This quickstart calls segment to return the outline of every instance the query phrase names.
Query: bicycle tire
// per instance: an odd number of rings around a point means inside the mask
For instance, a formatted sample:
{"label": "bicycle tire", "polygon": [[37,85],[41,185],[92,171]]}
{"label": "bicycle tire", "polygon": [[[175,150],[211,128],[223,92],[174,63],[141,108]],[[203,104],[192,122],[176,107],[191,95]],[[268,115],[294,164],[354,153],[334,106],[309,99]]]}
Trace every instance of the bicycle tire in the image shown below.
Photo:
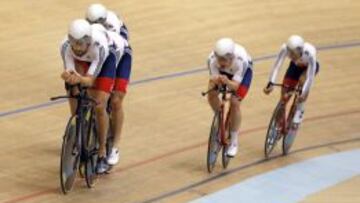
{"label": "bicycle tire", "polygon": [[80,155],[77,151],[77,154],[74,154],[74,149],[75,151],[77,137],[76,134],[76,117],[72,116],[69,120],[63,137],[62,148],[60,162],[60,183],[63,194],[66,194],[72,190],[77,174],[77,170],[79,166],[80,160]]}
{"label": "bicycle tire", "polygon": [[98,157],[99,143],[96,126],[95,124],[96,120],[95,119],[93,110],[90,110],[86,113],[90,113],[89,118],[85,116],[88,125],[85,126],[86,130],[86,135],[85,148],[86,152],[85,171],[85,177],[86,183],[88,188],[92,188],[97,182],[98,177],[96,171],[96,166]]}
{"label": "bicycle tire", "polygon": [[[223,169],[227,169],[228,166],[231,159],[232,158],[228,156],[227,153],[228,148],[229,144],[228,142],[224,147],[223,145],[222,152],[222,163]],[[230,139],[230,131],[228,131],[227,136],[227,141],[231,140]]]}
{"label": "bicycle tire", "polygon": [[282,107],[281,108],[281,103],[279,102],[274,110],[273,114],[270,121],[267,131],[266,138],[265,137],[264,152],[265,158],[267,159],[269,158],[271,153],[275,147],[279,138],[277,137],[281,136],[277,132],[275,128],[276,128],[276,121]]}
{"label": "bicycle tire", "polygon": [[[285,135],[283,139],[282,146],[282,151],[284,156],[288,154],[295,140],[296,135],[299,127],[299,124],[294,124],[293,119],[294,121],[294,117],[296,110],[296,105],[292,105],[291,110],[289,114],[287,124],[288,122],[287,130]],[[295,98],[294,101],[295,103]]]}
{"label": "bicycle tire", "polygon": [[212,172],[215,166],[218,154],[222,147],[218,136],[219,130],[219,113],[215,113],[212,123],[210,133],[208,142],[207,159],[207,169],[209,173],[213,173]]}

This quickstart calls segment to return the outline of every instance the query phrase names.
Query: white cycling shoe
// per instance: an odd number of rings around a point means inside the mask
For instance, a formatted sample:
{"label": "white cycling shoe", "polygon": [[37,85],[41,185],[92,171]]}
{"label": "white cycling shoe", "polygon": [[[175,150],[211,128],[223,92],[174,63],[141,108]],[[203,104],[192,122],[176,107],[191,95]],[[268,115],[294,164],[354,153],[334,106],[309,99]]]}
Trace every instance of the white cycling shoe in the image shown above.
{"label": "white cycling shoe", "polygon": [[115,165],[119,162],[120,156],[120,154],[119,149],[115,148],[112,148],[110,153],[107,159],[108,164],[111,165]]}
{"label": "white cycling shoe", "polygon": [[237,154],[238,148],[238,140],[236,135],[235,137],[231,139],[231,142],[229,146],[228,145],[227,156],[229,157],[233,157]]}

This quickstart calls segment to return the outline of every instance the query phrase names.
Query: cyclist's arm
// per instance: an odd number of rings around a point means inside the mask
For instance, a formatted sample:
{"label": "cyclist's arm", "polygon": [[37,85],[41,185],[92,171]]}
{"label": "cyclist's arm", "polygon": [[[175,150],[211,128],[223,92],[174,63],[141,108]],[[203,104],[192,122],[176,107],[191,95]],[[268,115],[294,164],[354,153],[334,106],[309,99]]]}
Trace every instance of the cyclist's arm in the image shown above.
{"label": "cyclist's arm", "polygon": [[66,41],[62,44],[61,49],[61,56],[62,58],[65,71],[75,71],[75,61],[73,56],[70,51],[70,46],[69,42]]}
{"label": "cyclist's arm", "polygon": [[212,58],[210,57],[207,62],[208,70],[209,70],[210,80],[211,81],[217,84],[219,81],[218,82],[220,74],[220,73],[217,67],[213,64],[211,60]]}
{"label": "cyclist's arm", "polygon": [[84,85],[85,86],[90,87],[94,85],[95,83],[96,78],[92,76],[80,76],[80,84]]}
{"label": "cyclist's arm", "polygon": [[[227,79],[226,81],[228,82],[225,82],[227,87],[234,91],[237,91],[240,86],[240,83],[234,80],[231,80]],[[226,76],[223,77],[226,78]]]}
{"label": "cyclist's arm", "polygon": [[99,75],[103,65],[106,59],[106,56],[104,47],[100,46],[100,47],[98,51],[95,55],[96,55],[95,59],[91,62],[89,69],[86,75],[87,76],[80,76],[80,83],[86,86],[93,86],[95,82],[97,76]]}
{"label": "cyclist's arm", "polygon": [[281,67],[286,57],[287,53],[286,45],[284,44],[283,44],[275,62],[271,71],[270,75],[269,80],[271,83],[275,83],[276,82],[276,78]]}
{"label": "cyclist's arm", "polygon": [[71,75],[72,74],[70,73],[75,71],[75,60],[73,56],[70,51],[70,45],[68,41],[64,41],[61,46],[61,50],[60,50],[63,63],[64,70],[61,74],[61,78],[66,82],[70,82]]}
{"label": "cyclist's arm", "polygon": [[[302,91],[302,92],[301,96],[305,96],[309,90],[313,82],[315,76],[316,68],[316,60],[315,56],[309,56],[309,65],[307,69],[306,78],[306,79],[303,86]],[[306,52],[305,53],[306,55]]]}
{"label": "cyclist's arm", "polygon": [[216,75],[220,75],[220,73],[217,67],[213,64],[211,59],[213,58],[209,58],[207,62],[207,64],[209,72],[210,77]]}

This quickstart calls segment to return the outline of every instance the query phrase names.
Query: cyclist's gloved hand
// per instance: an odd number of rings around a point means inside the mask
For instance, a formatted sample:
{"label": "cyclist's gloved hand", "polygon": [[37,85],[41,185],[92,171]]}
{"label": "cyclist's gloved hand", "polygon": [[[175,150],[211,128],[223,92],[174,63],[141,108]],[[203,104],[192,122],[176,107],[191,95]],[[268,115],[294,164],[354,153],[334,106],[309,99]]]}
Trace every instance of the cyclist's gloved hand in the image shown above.
{"label": "cyclist's gloved hand", "polygon": [[210,77],[210,81],[216,85],[219,85],[220,83],[220,79],[219,75],[214,75]]}
{"label": "cyclist's gloved hand", "polygon": [[272,92],[273,90],[273,83],[272,82],[268,82],[267,86],[265,87],[263,91],[264,91],[265,94],[268,94]]}
{"label": "cyclist's gloved hand", "polygon": [[307,94],[306,96],[306,94],[302,94],[302,89],[299,90],[299,95],[300,95],[298,99],[298,100],[301,104],[302,102],[306,101]]}
{"label": "cyclist's gloved hand", "polygon": [[66,81],[68,83],[72,85],[75,85],[80,83],[81,81],[81,77],[78,73],[74,71],[70,71],[70,75]]}

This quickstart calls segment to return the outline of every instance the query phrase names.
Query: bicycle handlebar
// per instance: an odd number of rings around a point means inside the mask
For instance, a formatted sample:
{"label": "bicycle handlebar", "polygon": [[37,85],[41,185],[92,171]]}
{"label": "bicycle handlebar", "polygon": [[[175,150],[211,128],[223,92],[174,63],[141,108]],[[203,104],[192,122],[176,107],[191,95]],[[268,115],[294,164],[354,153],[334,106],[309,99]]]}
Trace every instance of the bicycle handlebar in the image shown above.
{"label": "bicycle handlebar", "polygon": [[[76,99],[80,99],[80,95],[79,97],[79,95],[75,96],[71,96],[65,95],[66,96],[61,96],[51,97],[50,99],[51,101],[55,101],[61,99],[72,99],[70,98]],[[92,103],[97,104],[97,101],[89,97],[82,97],[81,99],[87,101],[91,102]]]}
{"label": "bicycle handlebar", "polygon": [[74,97],[68,96],[57,96],[55,97],[51,97],[50,99],[51,101],[55,101],[61,99],[72,98]]}
{"label": "bicycle handlebar", "polygon": [[303,89],[299,86],[293,87],[284,86],[286,85],[279,83],[273,83],[270,85],[280,87],[286,88],[291,90],[289,91],[301,92],[302,90]]}
{"label": "bicycle handlebar", "polygon": [[207,96],[206,95],[213,91],[216,91],[220,93],[230,93],[237,97],[239,96],[234,92],[236,91],[230,90],[229,90],[225,87],[227,86],[215,86],[214,88],[210,89],[205,92],[201,92],[202,97],[203,96]]}
{"label": "bicycle handlebar", "polygon": [[84,94],[82,92],[87,90],[87,87],[82,86],[78,84],[76,85],[71,85],[69,86],[70,88],[71,89],[75,87],[78,87],[80,91],[80,93],[76,95],[72,95],[72,93],[70,96],[68,95],[61,96],[51,97],[50,100],[53,101],[61,99],[69,99],[71,98],[76,99],[80,99],[91,102],[92,103],[96,104],[99,103],[95,100],[87,96],[84,96]]}

